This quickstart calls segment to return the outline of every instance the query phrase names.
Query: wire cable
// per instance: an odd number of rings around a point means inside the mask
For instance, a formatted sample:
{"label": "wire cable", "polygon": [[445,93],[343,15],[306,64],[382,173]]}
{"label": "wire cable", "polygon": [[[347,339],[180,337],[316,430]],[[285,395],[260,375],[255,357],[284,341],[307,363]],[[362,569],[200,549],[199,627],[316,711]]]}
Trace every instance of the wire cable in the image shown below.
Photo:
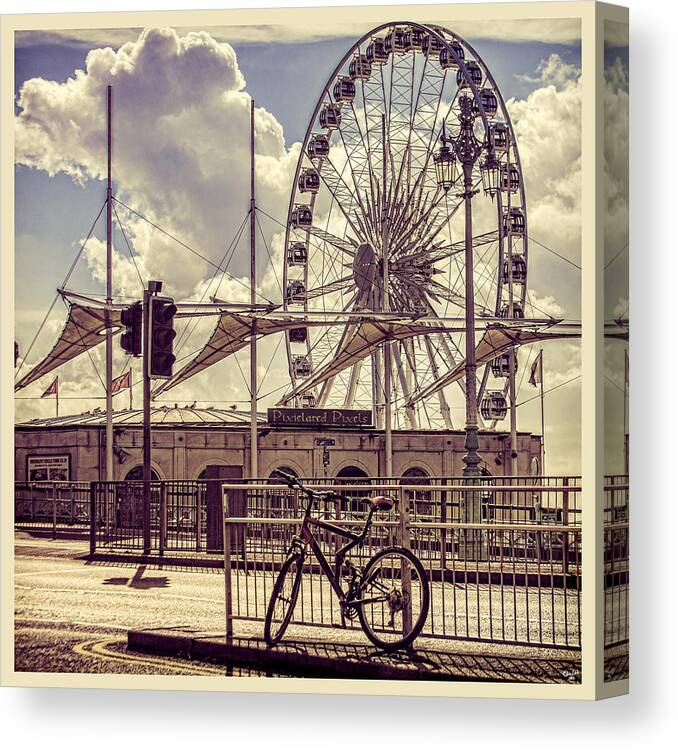
{"label": "wire cable", "polygon": [[[64,289],[70,278],[77,264],[79,259],[94,231],[96,225],[107,203],[105,200],[92,224],[88,233],[73,261],[60,287]],[[58,291],[32,340],[26,353],[23,357],[21,363],[15,371],[15,379],[19,374],[30,354],[37,339],[52,311],[54,306],[61,295]]]}

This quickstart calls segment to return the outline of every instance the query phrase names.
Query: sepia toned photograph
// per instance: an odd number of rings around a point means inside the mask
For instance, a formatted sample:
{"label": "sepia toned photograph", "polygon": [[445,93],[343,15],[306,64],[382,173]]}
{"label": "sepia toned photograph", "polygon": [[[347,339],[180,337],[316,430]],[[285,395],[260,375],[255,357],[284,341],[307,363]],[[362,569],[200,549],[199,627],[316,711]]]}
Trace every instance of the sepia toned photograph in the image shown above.
{"label": "sepia toned photograph", "polygon": [[[584,87],[582,14],[518,17],[461,14],[443,4],[420,14],[393,6],[329,14],[280,11],[274,23],[231,21],[195,24],[192,14],[175,13],[176,22],[37,28],[26,25],[13,31],[14,368],[13,669],[17,674],[162,676],[170,687],[182,688],[181,678],[381,681],[583,687],[586,622],[597,616],[585,588],[594,581],[605,604],[596,644],[604,650],[604,681],[613,683],[629,677],[628,25],[605,21],[602,88],[604,253],[585,239]],[[584,342],[600,339],[604,458],[603,483],[587,486]],[[604,319],[586,317],[586,278],[601,255]],[[601,521],[602,568],[584,554],[587,512]]]}

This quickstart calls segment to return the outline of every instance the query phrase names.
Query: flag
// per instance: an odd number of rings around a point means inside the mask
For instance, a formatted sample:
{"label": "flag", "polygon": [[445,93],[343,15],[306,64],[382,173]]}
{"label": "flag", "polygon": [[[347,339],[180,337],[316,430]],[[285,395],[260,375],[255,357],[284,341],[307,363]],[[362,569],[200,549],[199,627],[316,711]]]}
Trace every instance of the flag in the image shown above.
{"label": "flag", "polygon": [[542,358],[543,350],[542,349],[534,360],[531,367],[529,382],[533,387],[543,383],[543,371]]}
{"label": "flag", "polygon": [[112,395],[118,392],[131,387],[131,368],[122,375],[115,379],[111,383],[111,393]]}
{"label": "flag", "polygon": [[51,395],[58,395],[58,375],[44,392],[41,397],[42,399]]}

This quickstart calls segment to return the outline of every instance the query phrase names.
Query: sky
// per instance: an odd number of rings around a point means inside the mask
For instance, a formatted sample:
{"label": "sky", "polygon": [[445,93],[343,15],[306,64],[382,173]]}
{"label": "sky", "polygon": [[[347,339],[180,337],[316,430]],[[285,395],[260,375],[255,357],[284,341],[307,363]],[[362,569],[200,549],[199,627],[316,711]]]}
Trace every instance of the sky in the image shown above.
{"label": "sky", "polygon": [[[16,170],[16,335],[23,357],[105,198],[104,89],[114,74],[114,179],[116,196],[218,263],[244,217],[248,206],[248,97],[254,97],[257,108],[257,193],[260,207],[277,220],[284,221],[299,148],[317,97],[336,63],[364,30],[357,25],[341,29],[311,28],[123,29],[50,33],[26,32],[16,38]],[[507,101],[517,136],[525,176],[531,236],[579,266],[581,262],[580,207],[580,47],[576,23],[566,20],[505,25],[499,41],[493,24],[468,24],[460,31],[486,61]],[[127,233],[114,232],[116,297],[137,297],[141,286],[125,247],[126,240],[134,249],[141,276],[166,280],[166,289],[180,299],[199,299],[214,270],[120,208],[120,219]],[[545,388],[556,388],[546,399],[548,471],[579,471],[579,346],[569,341],[544,344]],[[578,269],[533,243],[530,247],[530,290],[540,305],[567,319],[579,320],[580,278]],[[221,406],[248,398],[240,371],[248,370],[245,357],[169,392],[166,398],[188,404],[198,397]],[[61,414],[102,406],[100,388],[86,355],[63,369]],[[93,295],[104,291],[105,225],[100,220],[67,286]],[[277,223],[261,219],[268,252],[260,252],[260,295],[278,301],[280,294],[275,277],[281,274]],[[36,398],[52,380],[50,376],[17,394],[16,421],[54,414],[54,403]],[[225,278],[219,296],[245,299],[248,250],[245,241],[236,246],[228,271],[237,279]],[[523,372],[534,352],[523,355],[518,429],[539,431],[539,403]],[[27,358],[22,375],[48,351],[65,318],[65,305],[58,301]],[[262,346],[260,376],[272,387],[285,383],[286,365],[279,364],[282,351],[273,341]],[[183,351],[199,347],[202,326]],[[128,396],[116,396],[116,407],[125,408]],[[116,374],[126,363],[121,354],[115,361]],[[454,22],[442,18],[440,23],[456,30]],[[92,355],[99,364],[104,351]],[[140,387],[133,395],[140,405]]]}

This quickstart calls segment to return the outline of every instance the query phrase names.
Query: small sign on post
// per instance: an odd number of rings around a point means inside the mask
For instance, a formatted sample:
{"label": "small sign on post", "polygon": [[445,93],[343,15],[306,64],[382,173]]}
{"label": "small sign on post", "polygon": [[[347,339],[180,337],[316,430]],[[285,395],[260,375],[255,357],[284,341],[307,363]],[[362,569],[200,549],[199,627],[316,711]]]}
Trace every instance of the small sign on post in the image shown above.
{"label": "small sign on post", "polygon": [[335,446],[336,444],[335,439],[329,438],[315,438],[314,444],[319,447],[322,446]]}

